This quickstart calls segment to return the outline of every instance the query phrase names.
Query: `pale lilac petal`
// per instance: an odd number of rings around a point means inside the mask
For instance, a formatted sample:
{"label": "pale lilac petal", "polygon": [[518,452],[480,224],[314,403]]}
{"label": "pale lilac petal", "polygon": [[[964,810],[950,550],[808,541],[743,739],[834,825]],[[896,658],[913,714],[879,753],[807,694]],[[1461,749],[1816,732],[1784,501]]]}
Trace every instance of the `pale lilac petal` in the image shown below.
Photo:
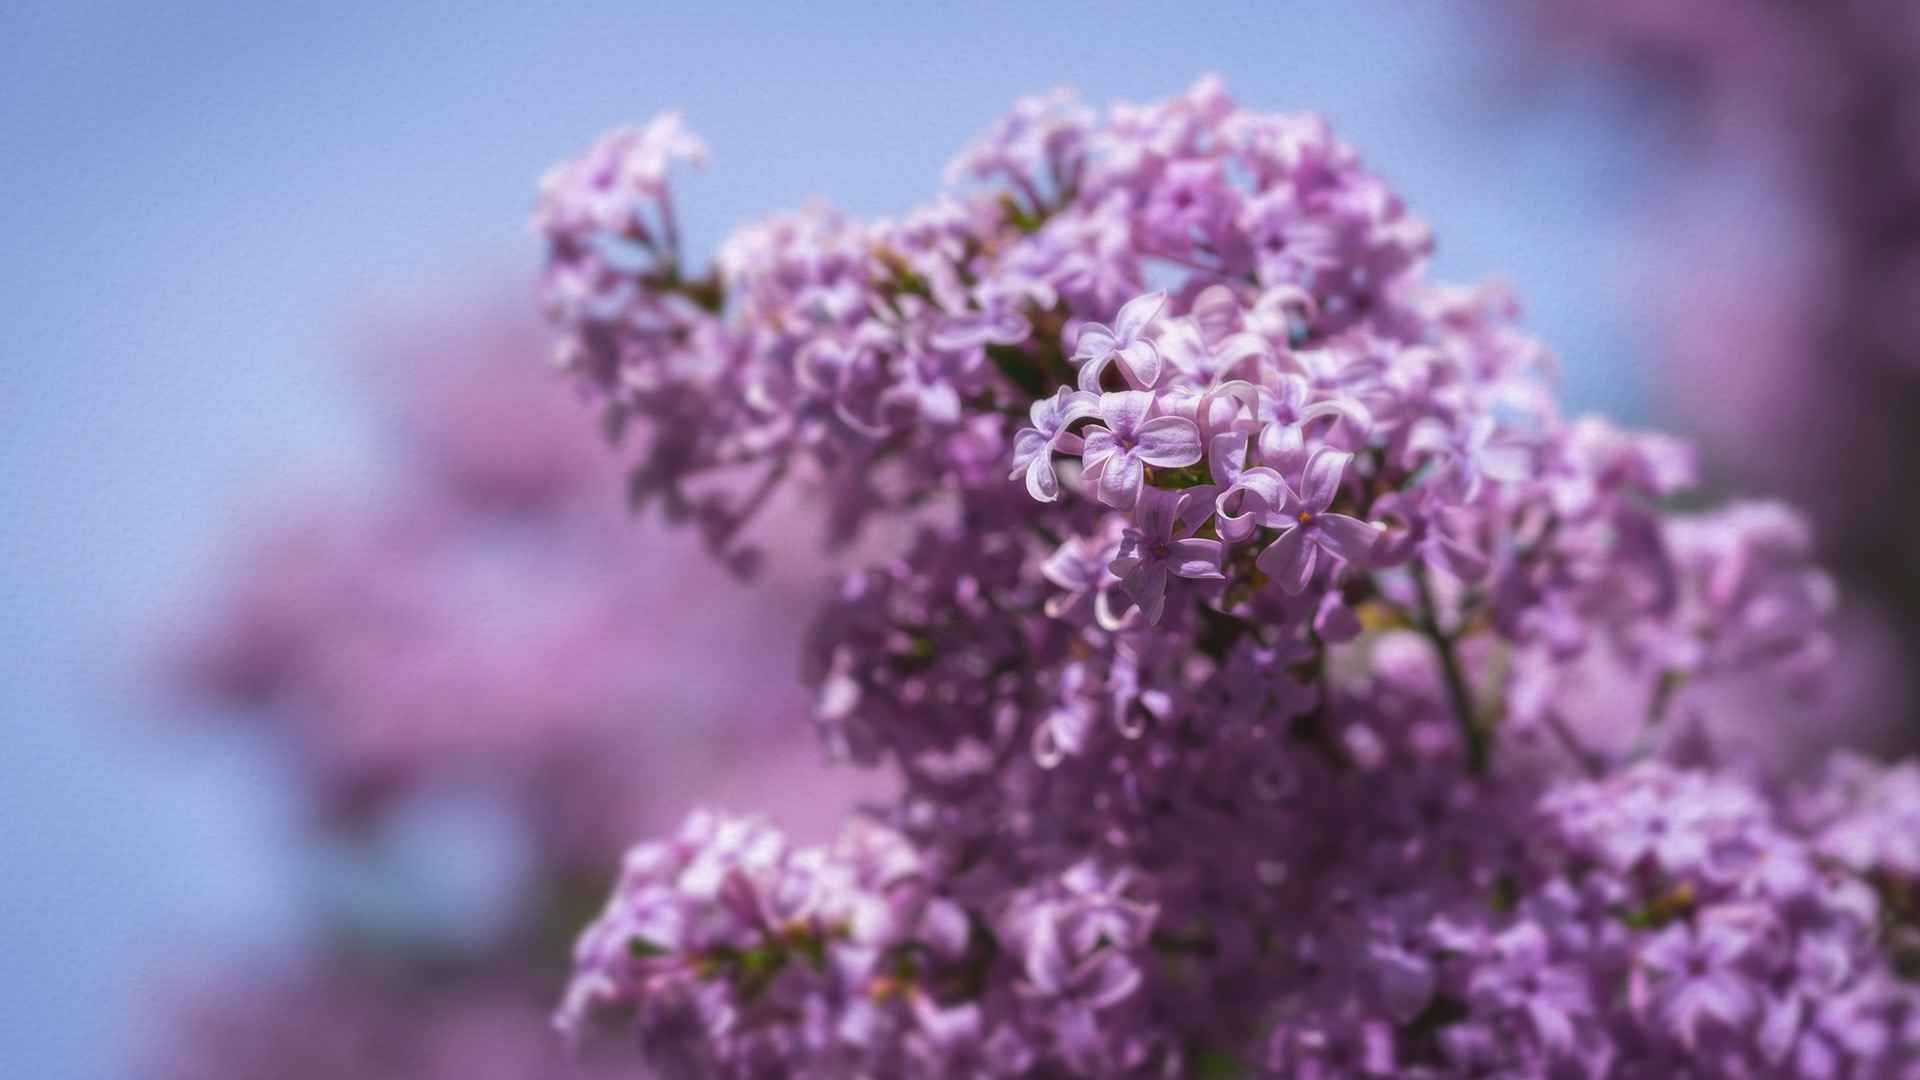
{"label": "pale lilac petal", "polygon": [[1209,445],[1208,461],[1211,477],[1216,485],[1222,488],[1231,488],[1245,470],[1246,451],[1249,443],[1248,435],[1244,432],[1223,432],[1213,436]]}
{"label": "pale lilac petal", "polygon": [[1325,512],[1337,496],[1342,476],[1353,455],[1344,451],[1322,448],[1313,453],[1306,466],[1299,493],[1299,505],[1294,509],[1318,515]]}
{"label": "pale lilac petal", "polygon": [[1103,468],[1107,460],[1121,451],[1112,433],[1103,428],[1094,427],[1087,431],[1082,451],[1083,471],[1089,480],[1095,479]]}
{"label": "pale lilac petal", "polygon": [[[1029,979],[1036,989],[1049,993],[1060,993],[1070,987],[1074,972],[1052,920],[1042,920],[1037,923],[1025,953],[1025,965]],[[1055,734],[1067,734],[1064,730]]]}
{"label": "pale lilac petal", "polygon": [[1369,523],[1360,519],[1340,514],[1320,514],[1314,520],[1317,542],[1332,554],[1350,562],[1363,563],[1369,555],[1379,532]]}
{"label": "pale lilac petal", "polygon": [[1215,284],[1203,289],[1194,299],[1190,308],[1190,318],[1196,326],[1205,328],[1210,332],[1224,332],[1239,324],[1241,316],[1241,304],[1233,289],[1225,285]]}
{"label": "pale lilac petal", "polygon": [[1141,460],[1157,467],[1177,468],[1194,464],[1201,460],[1204,454],[1197,426],[1193,422],[1182,417],[1162,416],[1145,422],[1137,431],[1137,453]]}
{"label": "pale lilac petal", "polygon": [[1287,419],[1297,418],[1307,399],[1309,386],[1306,380],[1296,375],[1282,373],[1274,380],[1274,384],[1268,392],[1272,400],[1269,409],[1270,414]]}
{"label": "pale lilac petal", "polygon": [[1082,326],[1076,342],[1076,349],[1072,359],[1076,361],[1082,361],[1109,355],[1116,346],[1117,342],[1113,331],[1105,325],[1097,323],[1087,323]]}
{"label": "pale lilac petal", "polygon": [[1733,964],[1751,947],[1751,939],[1739,930],[1726,929],[1719,925],[1707,924],[1697,932],[1698,947],[1714,964],[1716,968]]}
{"label": "pale lilac petal", "polygon": [[[1084,736],[1085,731],[1065,722],[1056,722],[1056,717],[1049,716],[1034,728],[1032,752],[1037,763],[1044,769],[1051,769],[1058,766],[1069,755],[1068,740]],[[1059,721],[1068,721],[1069,717],[1059,717]]]}
{"label": "pale lilac petal", "polygon": [[1763,1010],[1762,1017],[1757,1029],[1757,1042],[1764,1057],[1771,1063],[1777,1065],[1785,1059],[1799,1035],[1805,1006],[1798,993],[1790,993],[1781,997],[1769,998]]}
{"label": "pale lilac petal", "polygon": [[1059,492],[1059,484],[1050,453],[1042,453],[1032,459],[1026,471],[1026,484],[1028,492],[1035,500],[1043,502],[1052,502],[1057,499]]}
{"label": "pale lilac petal", "polygon": [[1430,537],[1424,551],[1425,555],[1434,565],[1463,582],[1472,583],[1482,578],[1490,568],[1490,561],[1479,552],[1444,535],[1437,534]]}
{"label": "pale lilac petal", "polygon": [[951,424],[958,421],[962,413],[962,405],[957,391],[951,383],[939,382],[919,389],[917,393],[907,391],[905,398],[917,406],[922,417],[934,423]]}
{"label": "pale lilac petal", "polygon": [[1031,335],[1032,331],[1031,323],[1017,311],[1006,309],[999,312],[990,322],[986,329],[987,341],[994,344],[1012,345],[1021,343]]}
{"label": "pale lilac petal", "polygon": [[1042,432],[1031,429],[1023,429],[1015,433],[1013,465],[1009,478],[1016,479],[1022,475],[1033,460],[1046,454],[1048,450],[1048,439]]}
{"label": "pale lilac petal", "polygon": [[1223,540],[1229,543],[1241,543],[1253,537],[1258,532],[1258,524],[1252,515],[1232,516],[1222,512],[1217,518],[1217,531]]}
{"label": "pale lilac petal", "polygon": [[1482,475],[1501,483],[1517,483],[1527,480],[1532,474],[1532,456],[1524,447],[1495,445],[1482,449],[1475,460]]}
{"label": "pale lilac petal", "polygon": [[1162,366],[1160,354],[1152,343],[1144,341],[1135,341],[1117,352],[1120,365],[1132,384],[1141,389],[1150,389],[1158,382]]}
{"label": "pale lilac petal", "polygon": [[1064,429],[1079,419],[1098,415],[1100,402],[1097,395],[1079,391],[1068,391],[1063,387],[1055,395],[1058,411],[1056,423],[1059,429]]}
{"label": "pale lilac petal", "polygon": [[1213,351],[1223,370],[1230,369],[1250,358],[1271,356],[1271,349],[1265,338],[1251,331],[1241,331],[1230,336],[1218,344]]}
{"label": "pale lilac petal", "polygon": [[1136,520],[1139,526],[1139,531],[1126,534],[1135,543],[1151,543],[1163,541],[1172,538],[1176,516],[1182,498],[1176,493],[1147,487],[1142,490],[1136,509]]}
{"label": "pale lilac petal", "polygon": [[1107,588],[1098,590],[1095,596],[1094,612],[1097,625],[1110,632],[1128,629],[1136,623],[1141,615],[1138,608],[1129,604],[1129,599],[1121,589]]}
{"label": "pale lilac petal", "polygon": [[1167,294],[1163,289],[1137,297],[1131,300],[1119,310],[1112,332],[1122,341],[1133,342],[1159,312],[1166,302]]}
{"label": "pale lilac petal", "polygon": [[1317,419],[1331,419],[1336,427],[1344,425],[1350,438],[1363,438],[1373,425],[1371,411],[1360,401],[1348,398],[1317,402],[1301,412],[1302,425]]}
{"label": "pale lilac petal", "polygon": [[1225,383],[1206,392],[1195,411],[1196,418],[1202,425],[1204,438],[1212,439],[1233,429],[1243,409],[1252,416],[1259,416],[1257,390],[1250,384],[1240,379]]}
{"label": "pale lilac petal", "polygon": [[1099,473],[1097,487],[1100,501],[1117,509],[1129,510],[1133,508],[1138,499],[1143,480],[1143,465],[1135,455],[1124,453],[1114,453],[1107,458]]}
{"label": "pale lilac petal", "polygon": [[1124,438],[1133,435],[1145,419],[1154,402],[1154,394],[1142,391],[1120,391],[1100,394],[1100,415],[1105,424],[1116,436]]}
{"label": "pale lilac petal", "polygon": [[874,423],[858,415],[843,399],[835,403],[834,408],[836,414],[842,422],[855,431],[870,438],[880,439],[891,433],[886,426]]}
{"label": "pale lilac petal", "polygon": [[1082,976],[1088,984],[1084,993],[1085,1000],[1092,1009],[1099,1010],[1119,1003],[1131,995],[1142,981],[1141,973],[1122,953],[1106,949],[1091,959]]}
{"label": "pale lilac petal", "polygon": [[1385,1008],[1390,1016],[1405,1024],[1421,1012],[1432,998],[1435,982],[1432,963],[1424,957],[1398,948],[1389,946],[1374,948],[1371,967]]}
{"label": "pale lilac petal", "polygon": [[1079,611],[1088,606],[1094,594],[1090,590],[1052,594],[1043,603],[1043,610],[1049,618],[1073,621]]}
{"label": "pale lilac petal", "polygon": [[1199,329],[1190,318],[1171,321],[1163,327],[1153,341],[1162,358],[1184,372],[1199,374],[1207,368],[1210,354]]}
{"label": "pale lilac petal", "polygon": [[1287,593],[1296,595],[1304,591],[1311,580],[1315,564],[1317,546],[1306,542],[1303,528],[1295,528],[1287,531],[1256,558],[1256,566]]}
{"label": "pale lilac petal", "polygon": [[846,355],[837,345],[822,342],[802,349],[795,358],[794,373],[800,385],[811,392],[827,396],[833,395],[842,373],[849,361]]}
{"label": "pale lilac petal", "polygon": [[1223,550],[1220,542],[1204,539],[1184,539],[1171,542],[1169,560],[1172,573],[1183,578],[1209,580],[1224,579],[1221,569]]}
{"label": "pale lilac petal", "polygon": [[1053,395],[1041,398],[1031,403],[1029,407],[1030,422],[1034,428],[1044,433],[1051,434],[1063,426],[1059,421],[1063,401],[1070,395],[1078,393],[1062,386]]}
{"label": "pale lilac petal", "polygon": [[1303,434],[1298,426],[1271,423],[1261,431],[1258,443],[1260,460],[1263,464],[1290,475],[1303,469],[1307,456]]}
{"label": "pale lilac petal", "polygon": [[1082,555],[1070,541],[1058,548],[1041,563],[1041,573],[1048,581],[1063,589],[1078,591],[1089,589],[1098,584],[1100,577],[1096,570],[1097,564]]}
{"label": "pale lilac petal", "polygon": [[1527,1011],[1544,1046],[1558,1054],[1563,1054],[1571,1048],[1574,1042],[1574,1031],[1571,1019],[1566,1012],[1548,1003],[1536,1000],[1527,1003]]}
{"label": "pale lilac petal", "polygon": [[1123,576],[1123,587],[1139,606],[1143,616],[1148,623],[1158,623],[1163,610],[1168,577],[1168,572],[1165,567],[1154,563],[1142,563]]}
{"label": "pale lilac petal", "polygon": [[1272,515],[1280,513],[1292,497],[1289,487],[1276,471],[1262,466],[1243,470],[1236,482],[1218,495],[1215,501],[1215,510],[1221,535],[1233,543],[1245,540],[1253,534],[1259,523]]}
{"label": "pale lilac petal", "polygon": [[942,317],[928,334],[928,343],[938,350],[956,351],[976,348],[986,344],[1013,344],[1024,340],[1030,332],[1030,325],[1014,311],[995,312],[973,312]]}
{"label": "pale lilac petal", "polygon": [[1213,515],[1213,505],[1220,488],[1212,484],[1202,484],[1179,491],[1175,528],[1176,533],[1181,536],[1190,536]]}
{"label": "pale lilac petal", "polygon": [[1259,501],[1253,509],[1258,514],[1283,514],[1290,505],[1297,501],[1297,497],[1278,471],[1264,466],[1244,469],[1236,486],[1242,491],[1257,497]]}
{"label": "pale lilac petal", "polygon": [[1109,352],[1096,359],[1088,360],[1080,367],[1077,378],[1077,385],[1080,392],[1101,393],[1100,384],[1105,371],[1111,362],[1114,354]]}
{"label": "pale lilac petal", "polygon": [[1453,435],[1447,425],[1437,419],[1429,417],[1420,420],[1413,425],[1407,436],[1406,451],[1414,455],[1451,455],[1455,449]]}

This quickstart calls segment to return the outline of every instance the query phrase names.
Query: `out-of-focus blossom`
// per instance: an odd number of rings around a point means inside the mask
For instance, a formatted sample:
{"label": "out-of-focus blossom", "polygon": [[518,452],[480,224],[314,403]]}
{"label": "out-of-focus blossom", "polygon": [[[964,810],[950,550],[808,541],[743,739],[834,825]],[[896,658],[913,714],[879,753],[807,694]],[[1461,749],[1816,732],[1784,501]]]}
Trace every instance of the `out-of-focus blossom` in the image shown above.
{"label": "out-of-focus blossom", "polygon": [[[1811,513],[1821,553],[1876,615],[1855,622],[1849,652],[1912,650],[1920,639],[1912,614],[1920,600],[1920,560],[1908,538],[1917,526],[1904,480],[1920,462],[1913,417],[1920,408],[1920,303],[1915,302],[1920,263],[1920,8],[1903,0],[1843,0],[1815,5],[1726,0],[1673,4],[1648,0],[1525,0],[1507,5],[1528,45],[1508,55],[1551,72],[1599,70],[1630,84],[1673,148],[1670,194],[1642,226],[1645,233],[1661,376],[1650,388],[1660,404],[1702,440],[1714,479],[1781,492]],[[1911,746],[1912,673],[1882,671],[1879,742]],[[1563,64],[1568,52],[1599,59],[1604,66]],[[1782,452],[1782,433],[1791,433],[1792,452]]]}
{"label": "out-of-focus blossom", "polygon": [[[410,936],[409,924],[365,926],[366,913],[315,902],[319,946],[304,957],[211,976],[168,1014],[152,1066],[158,1076],[200,1079],[276,1076],[461,1077],[579,1076],[546,1023],[566,934],[634,831],[665,827],[688,801],[717,798],[762,809],[807,836],[837,820],[863,783],[818,759],[797,674],[806,614],[828,589],[825,562],[794,551],[770,562],[751,585],[704,553],[698,537],[637,525],[619,495],[620,463],[552,372],[542,371],[526,328],[485,322],[443,327],[384,355],[376,385],[402,388],[390,407],[390,480],[374,495],[312,506],[250,540],[233,575],[184,642],[180,687],[190,708],[249,726],[286,755],[329,863],[375,860],[384,830],[452,791],[490,808],[514,830],[512,895],[498,924],[456,935],[460,945]],[[645,147],[634,145],[618,184],[658,184]],[[652,129],[670,158],[690,144],[670,127]]]}

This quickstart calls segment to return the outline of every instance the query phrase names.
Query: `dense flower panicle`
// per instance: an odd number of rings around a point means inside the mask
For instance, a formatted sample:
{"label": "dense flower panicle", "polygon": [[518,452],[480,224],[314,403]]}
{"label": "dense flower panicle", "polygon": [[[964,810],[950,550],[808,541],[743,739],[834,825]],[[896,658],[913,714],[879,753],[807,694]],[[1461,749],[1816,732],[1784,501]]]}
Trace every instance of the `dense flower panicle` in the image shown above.
{"label": "dense flower panicle", "polygon": [[[941,1004],[915,981],[965,977],[970,929],[960,908],[931,892],[929,877],[907,842],[876,827],[852,830],[830,849],[796,849],[762,822],[696,814],[672,842],[643,846],[630,853],[606,915],[580,940],[576,958],[580,968],[562,1011],[562,1023],[575,1026],[600,1011],[635,1009],[648,1052],[672,1071],[692,1075],[763,1072],[784,1063],[805,1064],[809,1075],[845,1075],[862,1070],[904,1071],[907,1060],[941,1053],[936,1045],[909,1047],[903,1037],[912,1026],[900,1013],[938,1015]],[[935,1024],[917,1042],[944,1040]]]}
{"label": "dense flower panicle", "polygon": [[1859,873],[1870,874],[1908,889],[1920,884],[1920,833],[1912,827],[1920,823],[1920,767],[1910,762],[1886,768],[1849,755],[1840,755],[1827,762],[1822,785],[1800,796],[1795,805],[1803,823],[1814,830],[1817,849],[1824,856]]}
{"label": "dense flower panicle", "polygon": [[[1838,863],[1770,787],[1682,768],[1768,739],[1714,712],[1726,687],[1801,686],[1820,669],[1834,589],[1808,562],[1807,526],[1775,507],[1673,513],[1694,475],[1685,445],[1557,412],[1545,349],[1522,332],[1505,291],[1428,284],[1429,232],[1318,118],[1258,115],[1206,80],[1169,102],[1096,114],[1059,93],[1025,102],[955,163],[960,186],[896,222],[859,223],[821,207],[742,230],[705,277],[658,253],[601,280],[597,303],[561,310],[562,356],[645,451],[634,492],[697,524],[720,556],[738,561],[756,508],[789,483],[825,491],[830,541],[889,520],[913,538],[846,582],[814,623],[807,672],[828,751],[900,773],[902,793],[836,849],[797,851],[758,827],[697,815],[677,842],[643,847],[582,948],[562,1024],[583,1038],[608,1014],[625,1016],[649,1062],[691,1075],[1648,1075],[1696,1066],[1716,1076],[1887,1069],[1907,1050],[1910,991],[1891,969],[1877,874]],[[553,236],[548,293],[575,277],[602,234],[586,227]],[[1791,965],[1839,950],[1848,962],[1824,997],[1780,982]],[[896,913],[878,940],[857,929],[869,907]]]}
{"label": "dense flower panicle", "polygon": [[673,163],[703,164],[707,155],[704,143],[686,130],[678,113],[661,113],[643,127],[621,129],[605,135],[585,157],[559,165],[542,178],[539,204],[533,222],[535,229],[548,237],[558,238],[588,230],[646,245],[673,241],[673,224],[666,180]]}
{"label": "dense flower panicle", "polygon": [[[636,848],[604,915],[583,935],[561,1024],[578,1035],[611,1016],[635,1027],[648,1058],[671,1075],[1026,1075],[1051,1069],[1094,1076],[1192,1069],[1196,1033],[1228,1047],[1257,1020],[1265,1041],[1234,1055],[1276,1075],[1638,1075],[1648,1071],[1735,1076],[1893,1074],[1920,1049],[1915,993],[1888,959],[1916,955],[1912,876],[1840,862],[1826,834],[1791,822],[1749,784],[1647,762],[1602,781],[1571,779],[1497,793],[1458,782],[1457,770],[1406,760],[1362,774],[1310,764],[1289,793],[1288,830],[1268,832],[1245,896],[1206,908],[1210,923],[1180,926],[1145,874],[1082,862],[1051,878],[972,901],[897,834],[861,825],[831,849],[798,849],[755,822],[696,814],[675,840]],[[1859,790],[1895,777],[1861,765],[1803,794],[1854,828],[1888,830],[1912,820]]]}

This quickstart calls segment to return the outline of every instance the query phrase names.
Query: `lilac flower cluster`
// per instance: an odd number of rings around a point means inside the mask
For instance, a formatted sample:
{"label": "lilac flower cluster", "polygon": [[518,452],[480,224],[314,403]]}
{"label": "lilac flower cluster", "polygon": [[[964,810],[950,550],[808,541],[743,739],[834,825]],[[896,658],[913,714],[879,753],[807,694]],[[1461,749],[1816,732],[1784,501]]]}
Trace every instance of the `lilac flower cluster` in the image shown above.
{"label": "lilac flower cluster", "polygon": [[562,1023],[575,1031],[608,1020],[637,1028],[643,1055],[666,1075],[918,1076],[1159,1075],[1215,1070],[1280,1076],[1625,1075],[1804,1076],[1898,1075],[1920,1050],[1920,999],[1907,979],[1920,958],[1911,827],[1920,809],[1915,773],[1848,762],[1777,809],[1767,794],[1743,781],[1646,761],[1609,776],[1475,786],[1442,760],[1419,761],[1415,735],[1368,768],[1308,761],[1265,811],[1269,825],[1235,894],[1214,893],[1204,917],[1179,922],[1175,883],[1194,867],[1154,874],[1087,861],[1007,890],[976,907],[902,836],[863,822],[832,848],[796,849],[763,824],[697,812],[674,840],[635,848],[606,912],[583,936]]}
{"label": "lilac flower cluster", "polygon": [[[666,187],[650,183],[616,228],[592,222],[608,168],[564,167],[544,190],[538,220],[553,253],[545,293],[564,333],[559,359],[604,401],[614,431],[645,442],[634,494],[697,526],[722,559],[751,567],[750,517],[787,484],[825,494],[830,543],[882,522],[903,536],[893,557],[850,576],[814,625],[807,676],[830,753],[898,771],[903,790],[834,848],[798,850],[754,823],[697,814],[677,841],[637,848],[605,912],[582,939],[561,1025],[580,1038],[617,1016],[655,1067],[683,1075],[1630,1075],[1887,1068],[1909,1050],[1909,992],[1883,946],[1888,905],[1872,873],[1837,863],[1767,787],[1681,766],[1767,739],[1715,714],[1727,686],[1803,687],[1825,658],[1833,587],[1808,561],[1805,525],[1767,505],[1675,514],[1694,467],[1684,445],[1557,413],[1545,349],[1522,332],[1503,291],[1428,283],[1429,232],[1318,118],[1250,112],[1208,79],[1168,102],[1095,114],[1061,93],[1026,101],[956,161],[951,191],[897,222],[859,223],[822,208],[741,230],[706,275],[688,273],[665,236]],[[1815,989],[1784,974],[1801,956],[1838,950],[1817,1008],[1857,993],[1862,1020],[1814,1019]],[[670,139],[600,144],[587,160],[670,160]]]}

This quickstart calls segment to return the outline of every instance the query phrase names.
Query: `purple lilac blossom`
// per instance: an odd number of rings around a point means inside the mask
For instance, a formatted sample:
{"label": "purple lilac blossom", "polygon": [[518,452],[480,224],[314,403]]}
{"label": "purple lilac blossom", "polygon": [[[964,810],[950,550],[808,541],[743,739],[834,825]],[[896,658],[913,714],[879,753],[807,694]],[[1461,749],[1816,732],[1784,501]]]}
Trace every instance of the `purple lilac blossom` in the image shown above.
{"label": "purple lilac blossom", "polygon": [[1124,390],[1100,395],[1098,425],[1089,428],[1081,454],[1085,476],[1097,483],[1101,501],[1121,509],[1131,509],[1138,500],[1146,467],[1178,468],[1198,462],[1203,457],[1199,432],[1192,420],[1176,415],[1147,416],[1155,401],[1151,393]]}
{"label": "purple lilac blossom", "polygon": [[[741,521],[789,485],[820,494],[832,542],[893,527],[882,561],[849,575],[812,624],[806,673],[827,752],[898,776],[899,797],[867,806],[833,845],[804,847],[754,819],[697,811],[674,839],[640,845],[580,946],[558,1023],[577,1045],[611,1041],[670,1074],[733,1076],[1348,1076],[1898,1075],[1920,1046],[1911,962],[1899,945],[1916,920],[1890,831],[1910,799],[1873,764],[1761,780],[1723,762],[1772,735],[1730,707],[1726,688],[1810,691],[1825,665],[1835,593],[1795,516],[1762,506],[1669,512],[1695,481],[1685,444],[1559,413],[1546,349],[1523,332],[1506,291],[1429,283],[1430,232],[1319,118],[1255,113],[1209,78],[1168,101],[1095,113],[1061,92],[1025,101],[955,163],[955,186],[897,221],[858,222],[822,207],[743,228],[706,273],[662,261],[604,274],[593,228],[553,236],[548,281],[601,280],[601,303],[559,309],[560,357],[642,451],[634,489],[678,518],[692,505]],[[735,558],[736,537],[706,529],[718,557]]]}
{"label": "purple lilac blossom", "polygon": [[1142,333],[1166,303],[1166,293],[1161,291],[1136,297],[1121,308],[1112,328],[1098,323],[1087,323],[1081,327],[1072,361],[1079,364],[1079,386],[1083,391],[1098,392],[1109,363],[1117,366],[1129,384],[1137,389],[1151,389],[1159,380],[1161,357],[1154,343],[1142,337]]}
{"label": "purple lilac blossom", "polygon": [[1016,433],[1012,478],[1024,478],[1030,495],[1041,501],[1053,501],[1060,490],[1052,459],[1055,451],[1077,451],[1085,445],[1082,437],[1066,430],[1075,420],[1098,413],[1099,399],[1091,393],[1075,392],[1063,387],[1052,397],[1037,401],[1031,406],[1030,418],[1034,426]]}
{"label": "purple lilac blossom", "polygon": [[1169,576],[1197,580],[1225,580],[1221,571],[1222,547],[1218,541],[1191,537],[1191,529],[1182,529],[1182,519],[1202,517],[1188,508],[1196,496],[1204,498],[1210,493],[1201,488],[1176,494],[1149,488],[1137,516],[1138,528],[1126,530],[1118,555],[1109,565],[1110,570],[1121,577],[1122,586],[1139,606],[1149,624],[1160,620]]}

